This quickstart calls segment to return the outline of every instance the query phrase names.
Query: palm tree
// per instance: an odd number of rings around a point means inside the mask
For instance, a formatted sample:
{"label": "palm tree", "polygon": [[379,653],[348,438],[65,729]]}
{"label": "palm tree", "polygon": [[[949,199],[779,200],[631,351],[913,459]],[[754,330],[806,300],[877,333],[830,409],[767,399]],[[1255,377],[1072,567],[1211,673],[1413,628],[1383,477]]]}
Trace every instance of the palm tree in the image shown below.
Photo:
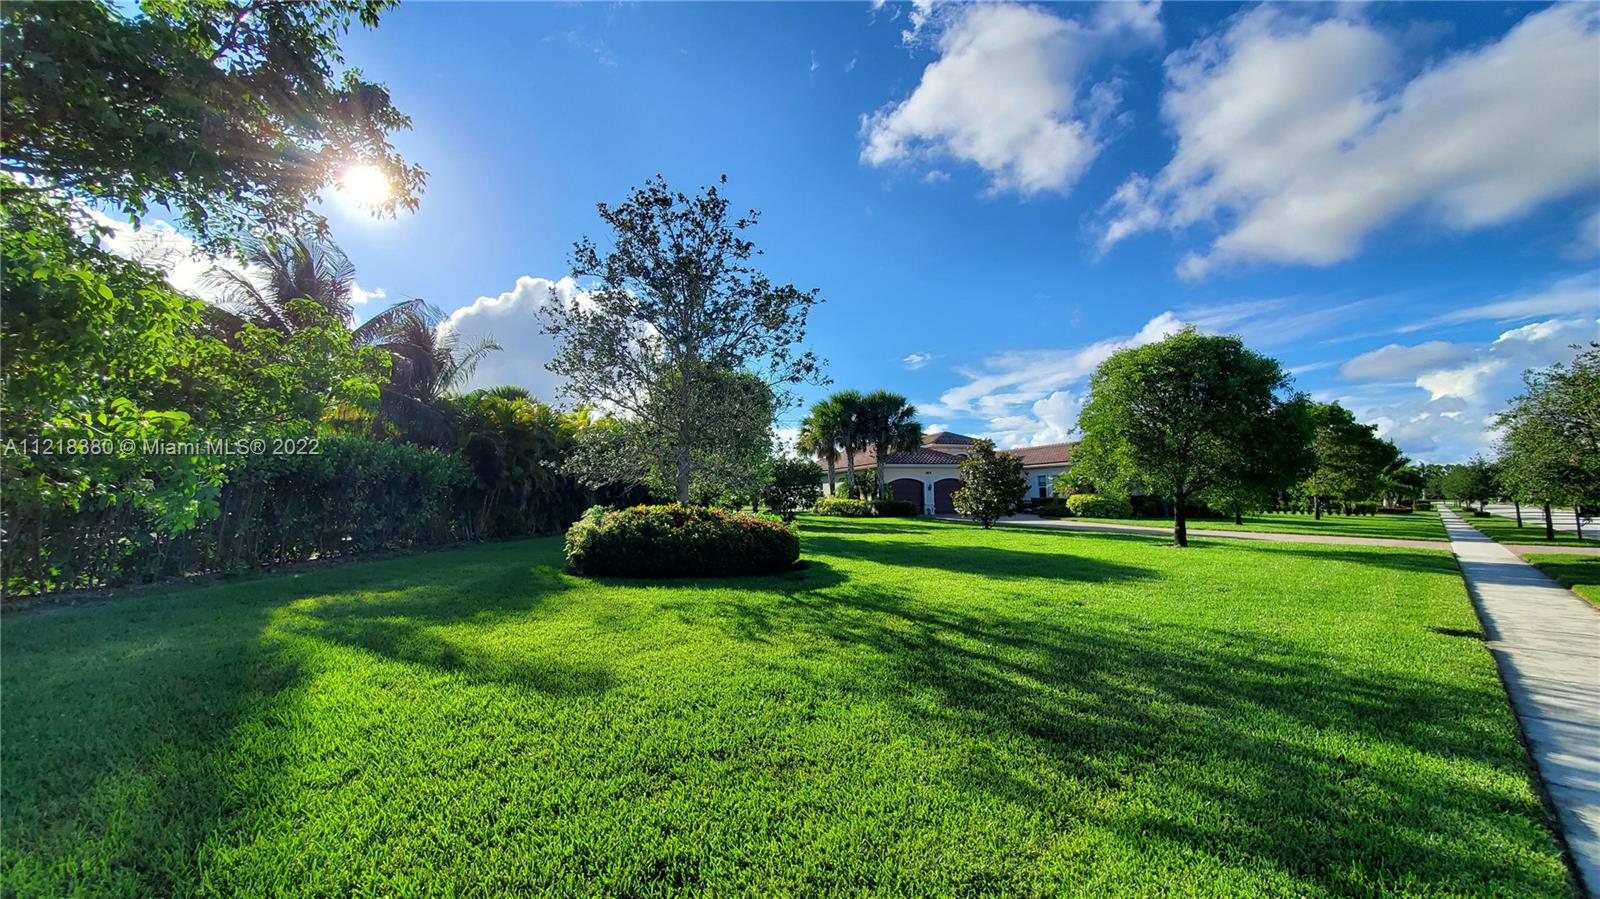
{"label": "palm tree", "polygon": [[443,327],[445,317],[438,309],[418,299],[411,299],[392,306],[355,330],[356,342],[385,350],[392,358],[390,383],[382,388],[381,416],[402,425],[409,434],[429,439],[446,432],[444,418],[435,407],[446,393],[466,382],[486,354],[502,349],[491,339],[486,338],[464,344],[455,329]]}
{"label": "palm tree", "polygon": [[796,447],[802,453],[825,461],[828,469],[828,492],[830,496],[835,495],[836,479],[836,466],[841,454],[841,439],[845,429],[845,417],[843,408],[830,397],[815,404],[802,424]]}
{"label": "palm tree", "polygon": [[244,253],[248,268],[241,271],[214,266],[206,275],[206,285],[219,292],[223,309],[245,320],[286,333],[291,333],[312,323],[289,306],[293,300],[310,300],[343,323],[352,317],[351,299],[355,282],[355,267],[343,252],[333,241],[313,236],[281,236],[255,239],[245,243]]}
{"label": "palm tree", "polygon": [[875,480],[875,495],[882,497],[884,486],[885,461],[890,452],[913,451],[921,445],[923,434],[921,424],[916,420],[917,410],[901,395],[879,390],[861,398],[857,416],[860,431],[865,441],[874,448],[876,465]]}
{"label": "palm tree", "polygon": [[866,448],[867,444],[862,426],[861,412],[862,394],[853,390],[835,392],[827,401],[837,409],[837,444],[843,451],[846,462],[847,495],[854,496],[854,461],[855,453]]}

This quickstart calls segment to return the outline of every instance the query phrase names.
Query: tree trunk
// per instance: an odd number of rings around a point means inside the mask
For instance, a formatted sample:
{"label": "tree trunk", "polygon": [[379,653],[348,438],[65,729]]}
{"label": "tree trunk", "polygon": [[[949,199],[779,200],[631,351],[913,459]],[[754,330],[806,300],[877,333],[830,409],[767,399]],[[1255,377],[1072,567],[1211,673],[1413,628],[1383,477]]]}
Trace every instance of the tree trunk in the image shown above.
{"label": "tree trunk", "polygon": [[1322,514],[1320,496],[1314,494],[1313,499],[1313,503],[1314,519],[1320,521]]}
{"label": "tree trunk", "polygon": [[1580,542],[1583,538],[1581,518],[1581,508],[1580,504],[1575,502],[1573,508],[1574,523],[1576,531],[1576,536]]}
{"label": "tree trunk", "polygon": [[836,463],[834,459],[828,458],[828,496],[836,496]]}
{"label": "tree trunk", "polygon": [[1520,501],[1514,501],[1514,505],[1517,527],[1519,528],[1523,527],[1523,523],[1520,505]]}
{"label": "tree trunk", "polygon": [[847,447],[846,452],[847,484],[847,496],[854,497],[854,454],[853,449]]}
{"label": "tree trunk", "polygon": [[1187,547],[1186,512],[1186,496],[1180,493],[1174,497],[1174,527],[1173,546],[1178,547]]}
{"label": "tree trunk", "polygon": [[1242,525],[1242,512],[1236,509],[1234,513],[1234,525]]}
{"label": "tree trunk", "polygon": [[1554,532],[1551,508],[1549,503],[1543,504],[1543,511],[1545,527],[1545,539],[1553,541],[1555,536]]}

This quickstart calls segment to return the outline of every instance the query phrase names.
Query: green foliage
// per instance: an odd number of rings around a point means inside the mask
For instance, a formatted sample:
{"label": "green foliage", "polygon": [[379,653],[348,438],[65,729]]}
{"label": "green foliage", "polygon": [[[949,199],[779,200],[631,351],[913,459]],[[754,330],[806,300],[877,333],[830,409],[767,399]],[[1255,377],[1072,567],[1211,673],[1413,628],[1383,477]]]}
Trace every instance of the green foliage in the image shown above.
{"label": "green foliage", "polygon": [[411,125],[382,86],[363,79],[358,71],[338,72],[339,41],[354,19],[372,28],[388,0],[320,0],[292,3],[264,3],[239,0],[144,0],[135,16],[110,2],[12,3],[0,8],[0,82],[6,126],[0,144],[4,169],[77,197],[113,205],[137,219],[154,203],[175,209],[204,246],[234,245],[253,232],[320,230],[323,222],[309,207],[343,167],[357,162],[378,168],[392,185],[392,196],[374,211],[384,214],[415,207],[426,175],[395,153],[388,135]]}
{"label": "green foliage", "polygon": [[982,523],[984,528],[990,528],[995,520],[1016,513],[1029,491],[1021,458],[1009,453],[997,453],[991,440],[981,439],[974,442],[968,454],[959,464],[963,486],[952,495],[952,503],[957,512]]}
{"label": "green foliage", "polygon": [[1524,373],[1525,389],[1496,420],[1503,433],[1499,452],[1505,493],[1517,500],[1539,504],[1585,506],[1600,503],[1600,345],[1593,345],[1575,358],[1570,366],[1560,365]]}
{"label": "green foliage", "polygon": [[[564,391],[579,402],[611,405],[623,411],[643,437],[638,443],[658,456],[680,503],[699,492],[754,493],[756,468],[770,454],[770,446],[755,447],[758,430],[764,442],[775,408],[787,405],[789,386],[821,379],[820,363],[811,352],[800,350],[809,312],[819,300],[816,291],[775,284],[753,264],[758,251],[745,234],[760,217],[754,210],[739,216],[715,184],[692,196],[672,191],[660,176],[635,189],[620,205],[598,204],[599,214],[613,232],[612,246],[604,252],[587,237],[574,245],[572,276],[599,281],[583,300],[541,306],[545,330],[556,338],[558,349],[547,367],[564,378]],[[716,468],[709,479],[732,490],[696,491],[695,471]]]}
{"label": "green foliage", "polygon": [[917,503],[906,500],[876,500],[872,502],[873,514],[882,517],[909,517],[921,514],[923,508]]}
{"label": "green foliage", "polygon": [[1433,507],[1431,502],[1427,500],[1417,500],[1413,502],[1412,508],[1417,512],[1426,511],[1431,511]]}
{"label": "green foliage", "polygon": [[325,408],[373,404],[387,365],[382,353],[353,346],[349,330],[311,303],[291,304],[306,324],[291,335],[246,324],[224,339],[204,324],[204,305],[171,289],[159,274],[102,250],[74,232],[61,210],[36,196],[7,190],[0,234],[5,302],[0,309],[0,408],[5,458],[0,470],[0,513],[4,520],[3,578],[7,590],[14,593],[116,582],[147,573],[128,569],[130,557],[156,547],[159,555],[179,535],[216,519],[230,458],[208,448],[314,437]]}
{"label": "green foliage", "polygon": [[829,492],[833,493],[837,482],[837,465],[844,451],[844,443],[850,428],[850,417],[847,408],[835,397],[829,397],[813,405],[802,423],[797,441],[797,450],[802,454],[819,460],[827,465]]}
{"label": "green foliage", "polygon": [[1041,518],[1064,518],[1071,514],[1068,503],[1071,497],[1052,496],[1040,500],[1035,511]]}
{"label": "green foliage", "polygon": [[855,419],[851,429],[868,446],[874,449],[876,463],[872,496],[882,497],[885,489],[884,474],[885,459],[890,453],[915,450],[920,446],[923,434],[922,427],[916,419],[917,411],[902,395],[880,390],[865,395],[849,409]]}
{"label": "green foliage", "polygon": [[1124,497],[1096,494],[1075,494],[1066,500],[1066,506],[1072,515],[1080,517],[1119,519],[1133,517],[1133,509],[1128,499]]}
{"label": "green foliage", "polygon": [[1386,488],[1386,477],[1403,459],[1394,443],[1376,436],[1376,426],[1358,422],[1350,411],[1337,403],[1313,404],[1311,408],[1313,465],[1302,489],[1319,514],[1325,499],[1346,503],[1377,498]]}
{"label": "green foliage", "polygon": [[567,527],[591,500],[591,492],[561,466],[571,453],[588,418],[581,415],[567,415],[526,395],[495,390],[480,390],[461,396],[445,397],[439,404],[456,436],[455,448],[473,473],[459,498],[469,534],[480,539],[557,532]]}
{"label": "green foliage", "polygon": [[799,537],[793,529],[776,520],[746,513],[730,512],[710,507],[672,504],[655,506],[641,506],[584,516],[567,531],[565,555],[573,571],[592,576],[641,577],[722,577],[773,573],[794,567],[799,555]]}
{"label": "green foliage", "polygon": [[1469,504],[1475,503],[1479,506],[1502,493],[1497,466],[1478,455],[1466,464],[1453,466],[1444,479],[1443,487],[1448,497]]}
{"label": "green foliage", "polygon": [[822,498],[823,471],[811,461],[797,459],[777,458],[771,461],[769,469],[769,480],[763,489],[761,497],[762,504],[770,511],[781,516],[785,522],[792,522],[798,510],[810,507]]}
{"label": "green foliage", "polygon": [[1277,467],[1274,457],[1262,448],[1292,443],[1295,397],[1283,397],[1290,384],[1277,361],[1248,350],[1237,337],[1206,336],[1189,327],[1154,344],[1119,351],[1100,365],[1090,383],[1090,398],[1078,420],[1084,434],[1073,471],[1103,488],[1142,484],[1146,491],[1173,497],[1175,510],[1174,544],[1187,545],[1185,509],[1211,489],[1233,492],[1283,480],[1294,472]]}
{"label": "green foliage", "polygon": [[874,513],[874,508],[871,501],[859,499],[842,497],[825,497],[814,503],[812,511],[820,515],[842,517],[871,517]]}

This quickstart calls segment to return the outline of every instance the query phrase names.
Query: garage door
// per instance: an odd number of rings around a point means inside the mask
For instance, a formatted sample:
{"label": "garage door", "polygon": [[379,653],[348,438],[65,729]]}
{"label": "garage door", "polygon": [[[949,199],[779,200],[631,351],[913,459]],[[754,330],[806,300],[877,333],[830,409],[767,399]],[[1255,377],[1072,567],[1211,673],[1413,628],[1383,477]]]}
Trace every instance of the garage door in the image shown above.
{"label": "garage door", "polygon": [[960,479],[950,478],[938,481],[934,485],[934,503],[936,514],[953,514],[955,511],[951,496],[964,485]]}
{"label": "garage door", "polygon": [[893,500],[913,502],[919,513],[923,510],[923,484],[920,480],[908,478],[896,479],[891,484]]}

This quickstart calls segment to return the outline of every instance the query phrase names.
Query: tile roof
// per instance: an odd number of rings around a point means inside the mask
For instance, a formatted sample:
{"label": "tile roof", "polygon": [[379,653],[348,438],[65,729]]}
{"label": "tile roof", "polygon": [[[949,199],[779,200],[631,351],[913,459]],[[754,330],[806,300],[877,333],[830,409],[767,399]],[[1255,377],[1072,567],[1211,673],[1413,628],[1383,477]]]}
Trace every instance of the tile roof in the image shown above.
{"label": "tile roof", "polygon": [[970,446],[975,442],[975,438],[950,432],[938,432],[930,435],[926,435],[923,441],[923,446],[937,445],[960,446]]}
{"label": "tile roof", "polygon": [[[936,442],[925,440],[923,446],[916,451],[891,453],[886,461],[889,465],[957,465],[967,454],[960,449],[969,445],[974,439],[960,435],[942,434],[935,437],[953,437],[968,443],[957,443],[947,440]],[[1069,463],[1074,443],[1058,443],[1031,447],[1021,447],[1003,451],[1021,457],[1025,466],[1056,465]],[[876,455],[870,448],[855,454],[855,465],[858,470],[876,467]],[[845,463],[841,456],[837,469],[843,471]],[[821,466],[826,467],[826,461],[818,461]],[[947,446],[955,451],[944,451]]]}
{"label": "tile roof", "polygon": [[1057,443],[1037,446],[1016,448],[1005,451],[1021,457],[1025,466],[1056,464],[1067,464],[1070,460],[1075,443]]}

